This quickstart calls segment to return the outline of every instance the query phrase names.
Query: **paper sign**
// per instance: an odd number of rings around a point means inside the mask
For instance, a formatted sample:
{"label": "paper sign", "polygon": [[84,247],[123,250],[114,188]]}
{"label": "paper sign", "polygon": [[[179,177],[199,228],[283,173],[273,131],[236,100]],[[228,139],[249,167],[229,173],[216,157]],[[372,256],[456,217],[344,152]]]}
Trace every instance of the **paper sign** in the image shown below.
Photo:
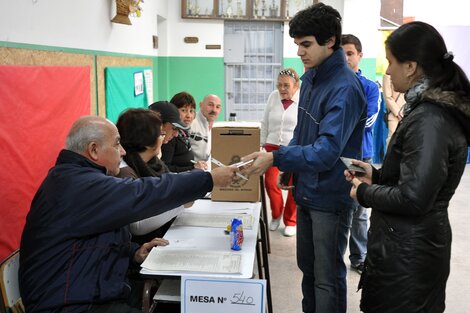
{"label": "paper sign", "polygon": [[152,104],[154,102],[153,99],[153,74],[152,70],[144,70],[145,84],[145,88],[148,101],[148,105]]}
{"label": "paper sign", "polygon": [[137,72],[135,73],[134,74],[134,90],[135,96],[137,96],[143,94],[144,90],[144,85],[143,72]]}
{"label": "paper sign", "polygon": [[265,313],[266,284],[265,280],[244,279],[230,280],[224,280],[212,278],[203,278],[185,277],[183,276],[181,280],[181,312],[186,313]]}

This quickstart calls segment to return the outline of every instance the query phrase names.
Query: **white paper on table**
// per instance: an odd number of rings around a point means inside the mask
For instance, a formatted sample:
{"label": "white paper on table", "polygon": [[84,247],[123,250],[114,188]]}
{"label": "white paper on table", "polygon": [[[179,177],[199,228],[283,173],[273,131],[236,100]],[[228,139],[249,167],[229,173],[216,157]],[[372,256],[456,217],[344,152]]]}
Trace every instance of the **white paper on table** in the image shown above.
{"label": "white paper on table", "polygon": [[156,248],[150,251],[150,253],[141,265],[145,269],[152,271],[166,271],[189,272],[225,273],[241,273],[241,261],[242,255],[235,253],[219,251],[202,252],[193,250],[171,250]]}
{"label": "white paper on table", "polygon": [[228,213],[206,214],[188,212],[184,212],[177,217],[173,224],[173,225],[178,226],[187,226],[206,227],[225,228],[231,224],[231,219],[236,218],[241,219],[243,224],[243,228],[248,229],[252,229],[253,223],[253,216],[250,214],[238,214]]}
{"label": "white paper on table", "polygon": [[167,248],[176,249],[180,249],[197,248],[196,241],[194,238],[189,238],[191,239],[179,239],[169,240],[169,245],[167,246],[159,246],[159,248],[163,248],[163,249]]}
{"label": "white paper on table", "polygon": [[255,205],[254,203],[238,202],[218,202],[202,200],[197,200],[190,209],[197,209],[198,211],[205,212],[213,213],[222,212],[229,212],[231,213],[237,211],[242,211],[252,213],[254,209]]}

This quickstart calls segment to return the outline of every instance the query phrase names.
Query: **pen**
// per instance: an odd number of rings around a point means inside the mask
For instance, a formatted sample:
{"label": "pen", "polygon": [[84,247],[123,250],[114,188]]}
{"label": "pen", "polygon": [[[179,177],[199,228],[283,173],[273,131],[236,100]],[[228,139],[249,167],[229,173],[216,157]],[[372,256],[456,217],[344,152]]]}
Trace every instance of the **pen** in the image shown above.
{"label": "pen", "polygon": [[191,163],[195,164],[198,163],[194,160],[190,160]]}
{"label": "pen", "polygon": [[[227,165],[225,165],[221,162],[214,158],[211,158],[211,162],[220,167],[224,167]],[[248,178],[239,172],[234,173],[239,177],[245,180],[249,180]]]}

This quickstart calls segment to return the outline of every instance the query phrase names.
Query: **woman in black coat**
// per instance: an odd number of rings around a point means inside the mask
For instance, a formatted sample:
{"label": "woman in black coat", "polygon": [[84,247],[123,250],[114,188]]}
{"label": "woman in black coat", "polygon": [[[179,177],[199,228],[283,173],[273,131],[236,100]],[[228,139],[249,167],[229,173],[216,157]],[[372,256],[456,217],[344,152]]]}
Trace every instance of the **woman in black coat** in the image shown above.
{"label": "woman in black coat", "polygon": [[[189,136],[186,130],[180,129],[178,131],[178,135],[162,146],[161,150],[162,154],[161,159],[168,167],[171,172],[182,172],[191,170],[195,168],[207,170],[207,165],[205,161],[194,161],[194,156],[189,139]],[[180,119],[188,126],[190,126],[195,117],[196,104],[192,95],[186,92],[181,92],[174,95],[170,102],[174,104],[178,109],[180,115]]]}
{"label": "woman in black coat", "polygon": [[421,22],[414,22],[400,26],[386,39],[386,56],[389,62],[387,71],[397,91],[406,93],[405,97],[404,116],[391,140],[381,169],[377,170],[365,163],[358,161],[352,162],[366,169],[366,176],[354,178],[354,172],[345,171],[346,179],[352,182],[351,196],[357,199],[362,206],[372,208],[368,241],[368,252],[364,271],[359,286],[362,290],[361,307],[362,312],[436,313],[445,311],[445,288],[450,269],[451,233],[447,209],[465,168],[470,137],[470,83],[460,67],[454,62],[452,53],[448,52],[442,37],[432,26]]}

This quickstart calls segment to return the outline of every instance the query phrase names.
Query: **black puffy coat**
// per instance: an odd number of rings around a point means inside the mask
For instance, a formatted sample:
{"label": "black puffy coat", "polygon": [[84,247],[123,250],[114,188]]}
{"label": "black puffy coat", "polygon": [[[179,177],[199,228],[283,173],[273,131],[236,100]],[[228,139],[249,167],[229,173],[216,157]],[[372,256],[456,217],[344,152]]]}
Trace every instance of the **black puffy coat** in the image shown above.
{"label": "black puffy coat", "polygon": [[368,252],[364,271],[360,284],[362,288],[361,310],[368,313],[412,312],[432,313],[443,312],[445,308],[445,289],[450,268],[451,228],[449,222],[447,208],[464,172],[470,138],[470,99],[457,96],[453,92],[431,91],[427,90],[422,96],[421,100],[411,105],[411,110],[400,123],[391,141],[381,169],[373,172],[373,185],[361,184],[357,190],[358,200],[361,205],[372,208],[368,241]]}

